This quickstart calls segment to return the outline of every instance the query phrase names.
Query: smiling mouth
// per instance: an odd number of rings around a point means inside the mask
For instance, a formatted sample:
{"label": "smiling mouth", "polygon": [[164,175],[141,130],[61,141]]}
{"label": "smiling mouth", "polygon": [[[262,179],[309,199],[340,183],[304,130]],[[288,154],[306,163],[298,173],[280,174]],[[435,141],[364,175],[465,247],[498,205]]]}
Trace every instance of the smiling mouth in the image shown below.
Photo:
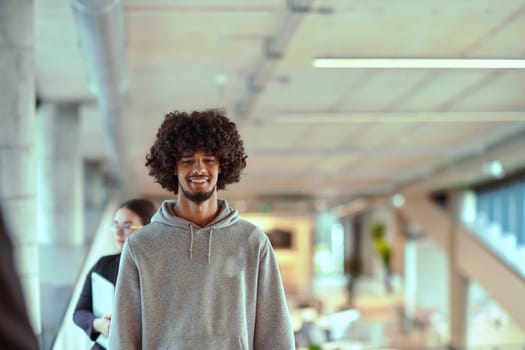
{"label": "smiling mouth", "polygon": [[190,177],[189,180],[192,183],[199,184],[203,184],[207,182],[208,182],[209,178],[207,177]]}

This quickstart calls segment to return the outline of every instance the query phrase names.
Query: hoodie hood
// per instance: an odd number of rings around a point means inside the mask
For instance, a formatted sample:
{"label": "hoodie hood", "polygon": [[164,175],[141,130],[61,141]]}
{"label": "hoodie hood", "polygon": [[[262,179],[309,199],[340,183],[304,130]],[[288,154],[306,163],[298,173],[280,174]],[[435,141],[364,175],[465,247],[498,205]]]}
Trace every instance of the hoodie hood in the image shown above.
{"label": "hoodie hood", "polygon": [[190,236],[190,242],[188,250],[188,255],[191,260],[193,256],[193,245],[195,232],[195,229],[202,231],[208,231],[208,249],[207,256],[209,265],[211,258],[211,254],[213,235],[214,230],[231,226],[239,220],[239,214],[237,210],[229,207],[228,203],[224,200],[218,200],[220,211],[216,218],[214,220],[204,227],[199,227],[186,219],[176,216],[173,208],[176,204],[177,200],[165,200],[162,204],[151,220],[151,222],[156,222],[189,232]]}

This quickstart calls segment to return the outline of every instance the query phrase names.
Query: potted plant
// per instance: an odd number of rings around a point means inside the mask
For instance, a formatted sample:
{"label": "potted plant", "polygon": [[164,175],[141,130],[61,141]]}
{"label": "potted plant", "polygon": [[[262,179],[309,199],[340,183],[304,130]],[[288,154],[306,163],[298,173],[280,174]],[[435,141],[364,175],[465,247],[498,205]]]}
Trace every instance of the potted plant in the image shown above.
{"label": "potted plant", "polygon": [[370,232],[372,237],[374,250],[376,251],[380,258],[382,262],[383,266],[385,270],[385,287],[388,293],[392,292],[391,277],[392,270],[391,267],[392,250],[389,244],[385,238],[385,233],[386,229],[384,224],[380,222],[376,222],[370,226]]}

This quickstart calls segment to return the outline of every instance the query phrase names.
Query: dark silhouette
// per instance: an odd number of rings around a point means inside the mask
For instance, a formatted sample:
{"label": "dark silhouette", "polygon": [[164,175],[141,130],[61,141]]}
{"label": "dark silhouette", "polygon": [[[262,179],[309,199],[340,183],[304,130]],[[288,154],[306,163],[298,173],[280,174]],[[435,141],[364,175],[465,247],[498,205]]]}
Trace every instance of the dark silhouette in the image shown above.
{"label": "dark silhouette", "polygon": [[19,278],[16,271],[13,255],[12,245],[7,230],[0,207],[0,314],[0,348],[14,350],[32,350],[39,349],[38,340],[32,328],[29,320],[23,295],[24,295]]}

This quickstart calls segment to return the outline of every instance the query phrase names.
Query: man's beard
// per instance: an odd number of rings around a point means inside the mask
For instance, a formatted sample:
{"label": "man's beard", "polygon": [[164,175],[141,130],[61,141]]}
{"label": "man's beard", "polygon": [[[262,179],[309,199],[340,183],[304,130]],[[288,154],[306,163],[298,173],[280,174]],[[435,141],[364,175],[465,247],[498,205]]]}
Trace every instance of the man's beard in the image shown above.
{"label": "man's beard", "polygon": [[187,199],[193,202],[198,204],[203,202],[209,199],[214,194],[215,190],[215,188],[214,188],[208,192],[204,192],[203,194],[202,192],[196,193],[192,193],[187,190],[183,188],[181,188],[184,195]]}

